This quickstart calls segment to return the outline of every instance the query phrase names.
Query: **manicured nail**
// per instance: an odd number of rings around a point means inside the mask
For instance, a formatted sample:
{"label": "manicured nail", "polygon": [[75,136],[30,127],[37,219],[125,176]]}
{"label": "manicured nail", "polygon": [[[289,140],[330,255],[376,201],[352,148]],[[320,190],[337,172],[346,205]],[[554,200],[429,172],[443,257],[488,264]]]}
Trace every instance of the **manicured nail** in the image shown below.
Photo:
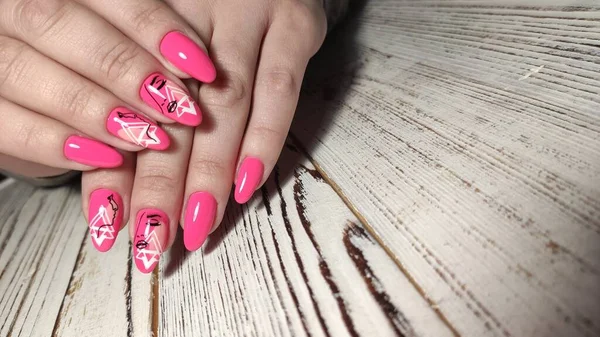
{"label": "manicured nail", "polygon": [[86,165],[99,168],[113,168],[122,165],[123,161],[122,155],[114,149],[98,141],[79,136],[71,136],[65,141],[63,151],[66,158],[72,161]]}
{"label": "manicured nail", "polygon": [[160,52],[166,59],[181,70],[202,82],[209,83],[214,81],[216,77],[216,70],[214,65],[203,49],[187,36],[176,30],[165,35],[160,44]]}
{"label": "manicured nail", "polygon": [[190,96],[187,91],[168,79],[164,76],[158,73],[154,73],[147,78],[143,83],[140,89],[140,96],[143,101],[167,117],[185,125],[192,126],[196,126],[200,124],[202,120],[202,114],[198,105]]}
{"label": "manicured nail", "polygon": [[123,107],[118,107],[111,112],[107,120],[106,129],[112,134],[124,140],[139,146],[155,150],[166,150],[170,144],[169,136],[159,126],[137,113]]}
{"label": "manicured nail", "polygon": [[246,203],[252,196],[262,179],[264,168],[263,163],[258,158],[250,157],[246,157],[242,163],[239,169],[236,181],[236,187],[234,195],[237,202],[241,204]]}
{"label": "manicured nail", "polygon": [[162,253],[168,236],[169,218],[165,213],[157,209],[142,209],[137,213],[136,220],[136,227],[134,240],[133,253],[135,263],[138,269],[143,273],[150,273],[154,269],[158,262]]}
{"label": "manicured nail", "polygon": [[90,237],[95,248],[101,252],[107,252],[113,245],[121,227],[123,216],[123,204],[121,196],[117,193],[109,189],[97,189],[91,193],[88,212]]}
{"label": "manicured nail", "polygon": [[217,203],[215,199],[210,193],[204,192],[196,192],[191,195],[188,200],[184,221],[185,228],[184,231],[184,246],[190,251],[195,251],[201,247],[209,234],[214,222],[217,208]]}

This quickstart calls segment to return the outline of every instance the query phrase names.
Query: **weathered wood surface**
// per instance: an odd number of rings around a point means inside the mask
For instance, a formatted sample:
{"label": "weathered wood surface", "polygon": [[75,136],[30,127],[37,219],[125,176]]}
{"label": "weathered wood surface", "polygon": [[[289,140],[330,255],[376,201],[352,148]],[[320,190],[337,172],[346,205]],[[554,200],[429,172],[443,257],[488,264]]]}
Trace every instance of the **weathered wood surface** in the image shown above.
{"label": "weathered wood surface", "polygon": [[246,206],[230,206],[223,227],[213,234],[201,253],[188,254],[177,244],[162,260],[156,273],[145,277],[132,268],[127,237],[122,234],[109,254],[96,253],[87,238],[76,186],[42,191],[9,180],[0,183],[0,336],[392,336],[600,336],[600,4],[595,0],[563,0],[427,1],[383,0],[364,2],[352,20],[332,33],[308,73],[290,143],[268,185]]}
{"label": "weathered wood surface", "polygon": [[596,1],[367,1],[355,27],[356,37],[338,33],[308,80],[293,133],[350,203],[432,303],[460,334],[473,336],[494,335],[517,336],[600,336],[600,3]]}

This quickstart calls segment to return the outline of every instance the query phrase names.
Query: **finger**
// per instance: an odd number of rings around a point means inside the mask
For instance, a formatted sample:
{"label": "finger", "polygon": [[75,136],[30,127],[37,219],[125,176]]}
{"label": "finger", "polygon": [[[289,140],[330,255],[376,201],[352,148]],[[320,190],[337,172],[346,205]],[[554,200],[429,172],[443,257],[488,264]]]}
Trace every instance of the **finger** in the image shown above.
{"label": "finger", "polygon": [[296,5],[293,11],[281,16],[271,25],[263,43],[254,88],[251,114],[240,151],[234,196],[236,201],[241,204],[247,202],[267,178],[275,165],[287,136],[297,105],[301,84],[307,64],[322,42],[326,27],[310,9],[303,5]]}
{"label": "finger", "polygon": [[[237,156],[241,139],[246,123],[251,99],[250,94],[259,52],[260,42],[264,31],[263,26],[254,26],[239,18],[222,18],[223,26],[217,26],[213,36],[211,48],[214,54],[218,70],[219,76],[214,83],[202,86],[200,93],[209,121],[197,128],[194,138],[193,152],[190,158],[185,194],[186,201],[182,224],[184,228],[184,244],[188,250],[196,250],[202,245],[209,233],[222,219],[230,191]],[[246,32],[242,37],[238,31]]]}
{"label": "finger", "polygon": [[138,154],[137,165],[133,191],[131,209],[135,219],[131,218],[130,234],[133,242],[133,255],[136,266],[142,273],[150,273],[156,266],[163,251],[167,249],[174,240],[181,209],[184,181],[187,169],[186,164],[189,158],[193,129],[172,125],[164,127],[170,134],[174,144],[168,151],[160,152],[142,152]]}
{"label": "finger", "polygon": [[[169,72],[149,53],[91,10],[73,1],[61,0],[17,0],[0,2],[0,11],[15,13],[6,20],[0,20],[0,31],[9,36],[25,42],[41,53],[105,88],[124,101],[151,117],[163,122],[173,120],[186,125],[198,125],[201,121],[201,113],[195,103],[191,100],[181,81]],[[152,86],[161,84],[161,89]]]}
{"label": "finger", "polygon": [[59,176],[69,172],[69,170],[47,166],[33,162],[27,161],[0,153],[0,171],[9,172],[16,174],[21,177],[30,178],[46,178]]}
{"label": "finger", "polygon": [[66,169],[86,171],[95,168],[112,168],[120,166],[123,161],[122,155],[114,149],[98,141],[85,137],[76,135],[75,130],[59,122],[16,105],[0,97],[0,118],[3,122],[0,126],[0,153],[47,166]]}
{"label": "finger", "polygon": [[[162,1],[156,0],[131,0],[127,1],[115,0],[98,1],[94,0],[77,0],[93,10],[148,51],[168,69],[181,78],[191,76],[200,81],[209,83],[215,80],[216,74],[215,68],[208,55],[206,47],[194,29],[187,25],[184,20]],[[210,41],[210,33],[212,29],[209,16],[202,12],[194,21],[207,22],[202,31],[205,41]]]}
{"label": "finger", "polygon": [[138,113],[119,105],[123,103],[104,89],[39,53],[23,43],[10,38],[0,37],[0,45],[3,49],[0,58],[0,95],[22,106],[57,120],[107,144],[129,151],[136,151],[145,147],[156,150],[163,150],[169,146],[168,136],[158,125]]}
{"label": "finger", "polygon": [[96,170],[82,173],[82,202],[83,212],[88,223],[90,238],[94,246],[98,251],[103,252],[110,250],[114,243],[120,230],[124,227],[123,219],[128,219],[129,215],[129,208],[133,183],[135,167],[135,154],[127,153],[123,165],[117,169],[105,170]]}

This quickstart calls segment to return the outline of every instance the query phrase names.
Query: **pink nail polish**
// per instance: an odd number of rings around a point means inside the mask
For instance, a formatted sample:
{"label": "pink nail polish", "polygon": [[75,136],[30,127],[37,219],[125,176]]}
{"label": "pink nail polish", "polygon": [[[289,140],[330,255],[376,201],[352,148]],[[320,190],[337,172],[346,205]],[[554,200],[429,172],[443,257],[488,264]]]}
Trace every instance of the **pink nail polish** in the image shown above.
{"label": "pink nail polish", "polygon": [[201,247],[209,234],[214,222],[217,208],[217,203],[215,199],[210,193],[204,192],[196,192],[189,197],[184,218],[184,246],[190,251],[195,251]]}
{"label": "pink nail polish", "polygon": [[207,83],[213,82],[216,77],[216,70],[214,65],[206,53],[193,41],[185,35],[178,31],[174,31],[165,35],[160,44],[160,51],[163,56],[174,65],[184,72],[201,81]]}
{"label": "pink nail polish", "polygon": [[122,165],[123,161],[122,155],[114,149],[102,143],[95,140],[79,136],[71,136],[65,141],[63,151],[66,158],[72,161],[86,165],[99,168],[113,168]]}
{"label": "pink nail polish", "polygon": [[91,193],[88,212],[90,237],[95,248],[101,252],[107,252],[113,245],[121,227],[123,216],[123,204],[121,196],[117,193],[109,189],[97,189]]}
{"label": "pink nail polish", "polygon": [[133,253],[135,263],[138,269],[143,273],[150,273],[154,269],[158,262],[162,253],[167,239],[169,228],[169,218],[165,213],[157,209],[142,209],[137,213],[136,220],[136,227],[134,240]]}
{"label": "pink nail polish", "polygon": [[139,146],[155,150],[166,150],[170,144],[169,136],[159,126],[137,113],[123,107],[118,107],[109,114],[106,125],[107,130],[112,134],[124,140]]}
{"label": "pink nail polish", "polygon": [[252,196],[262,179],[264,169],[264,165],[258,158],[252,157],[246,157],[239,169],[236,181],[236,187],[234,195],[237,202],[241,204],[246,203]]}
{"label": "pink nail polish", "polygon": [[198,105],[190,96],[188,92],[159,73],[154,73],[147,78],[143,83],[140,89],[140,96],[143,101],[167,117],[185,125],[192,126],[196,126],[200,124],[202,120],[202,114]]}

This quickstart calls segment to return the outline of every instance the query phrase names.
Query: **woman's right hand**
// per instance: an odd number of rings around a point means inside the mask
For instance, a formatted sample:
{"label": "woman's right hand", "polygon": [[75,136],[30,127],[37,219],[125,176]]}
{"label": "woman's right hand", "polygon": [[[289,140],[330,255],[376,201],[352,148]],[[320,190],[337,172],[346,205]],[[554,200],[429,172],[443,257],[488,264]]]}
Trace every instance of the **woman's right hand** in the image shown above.
{"label": "woman's right hand", "polygon": [[121,166],[123,157],[114,147],[127,151],[136,151],[145,148],[164,151],[169,145],[169,137],[155,122],[170,123],[174,121],[191,126],[199,125],[202,119],[199,108],[178,78],[195,78],[203,82],[212,82],[216,76],[215,69],[200,38],[177,14],[159,0],[1,0],[0,5],[0,121],[0,169],[13,171],[29,163],[38,168],[25,174],[42,176],[44,172],[56,173],[61,170],[86,170]]}

